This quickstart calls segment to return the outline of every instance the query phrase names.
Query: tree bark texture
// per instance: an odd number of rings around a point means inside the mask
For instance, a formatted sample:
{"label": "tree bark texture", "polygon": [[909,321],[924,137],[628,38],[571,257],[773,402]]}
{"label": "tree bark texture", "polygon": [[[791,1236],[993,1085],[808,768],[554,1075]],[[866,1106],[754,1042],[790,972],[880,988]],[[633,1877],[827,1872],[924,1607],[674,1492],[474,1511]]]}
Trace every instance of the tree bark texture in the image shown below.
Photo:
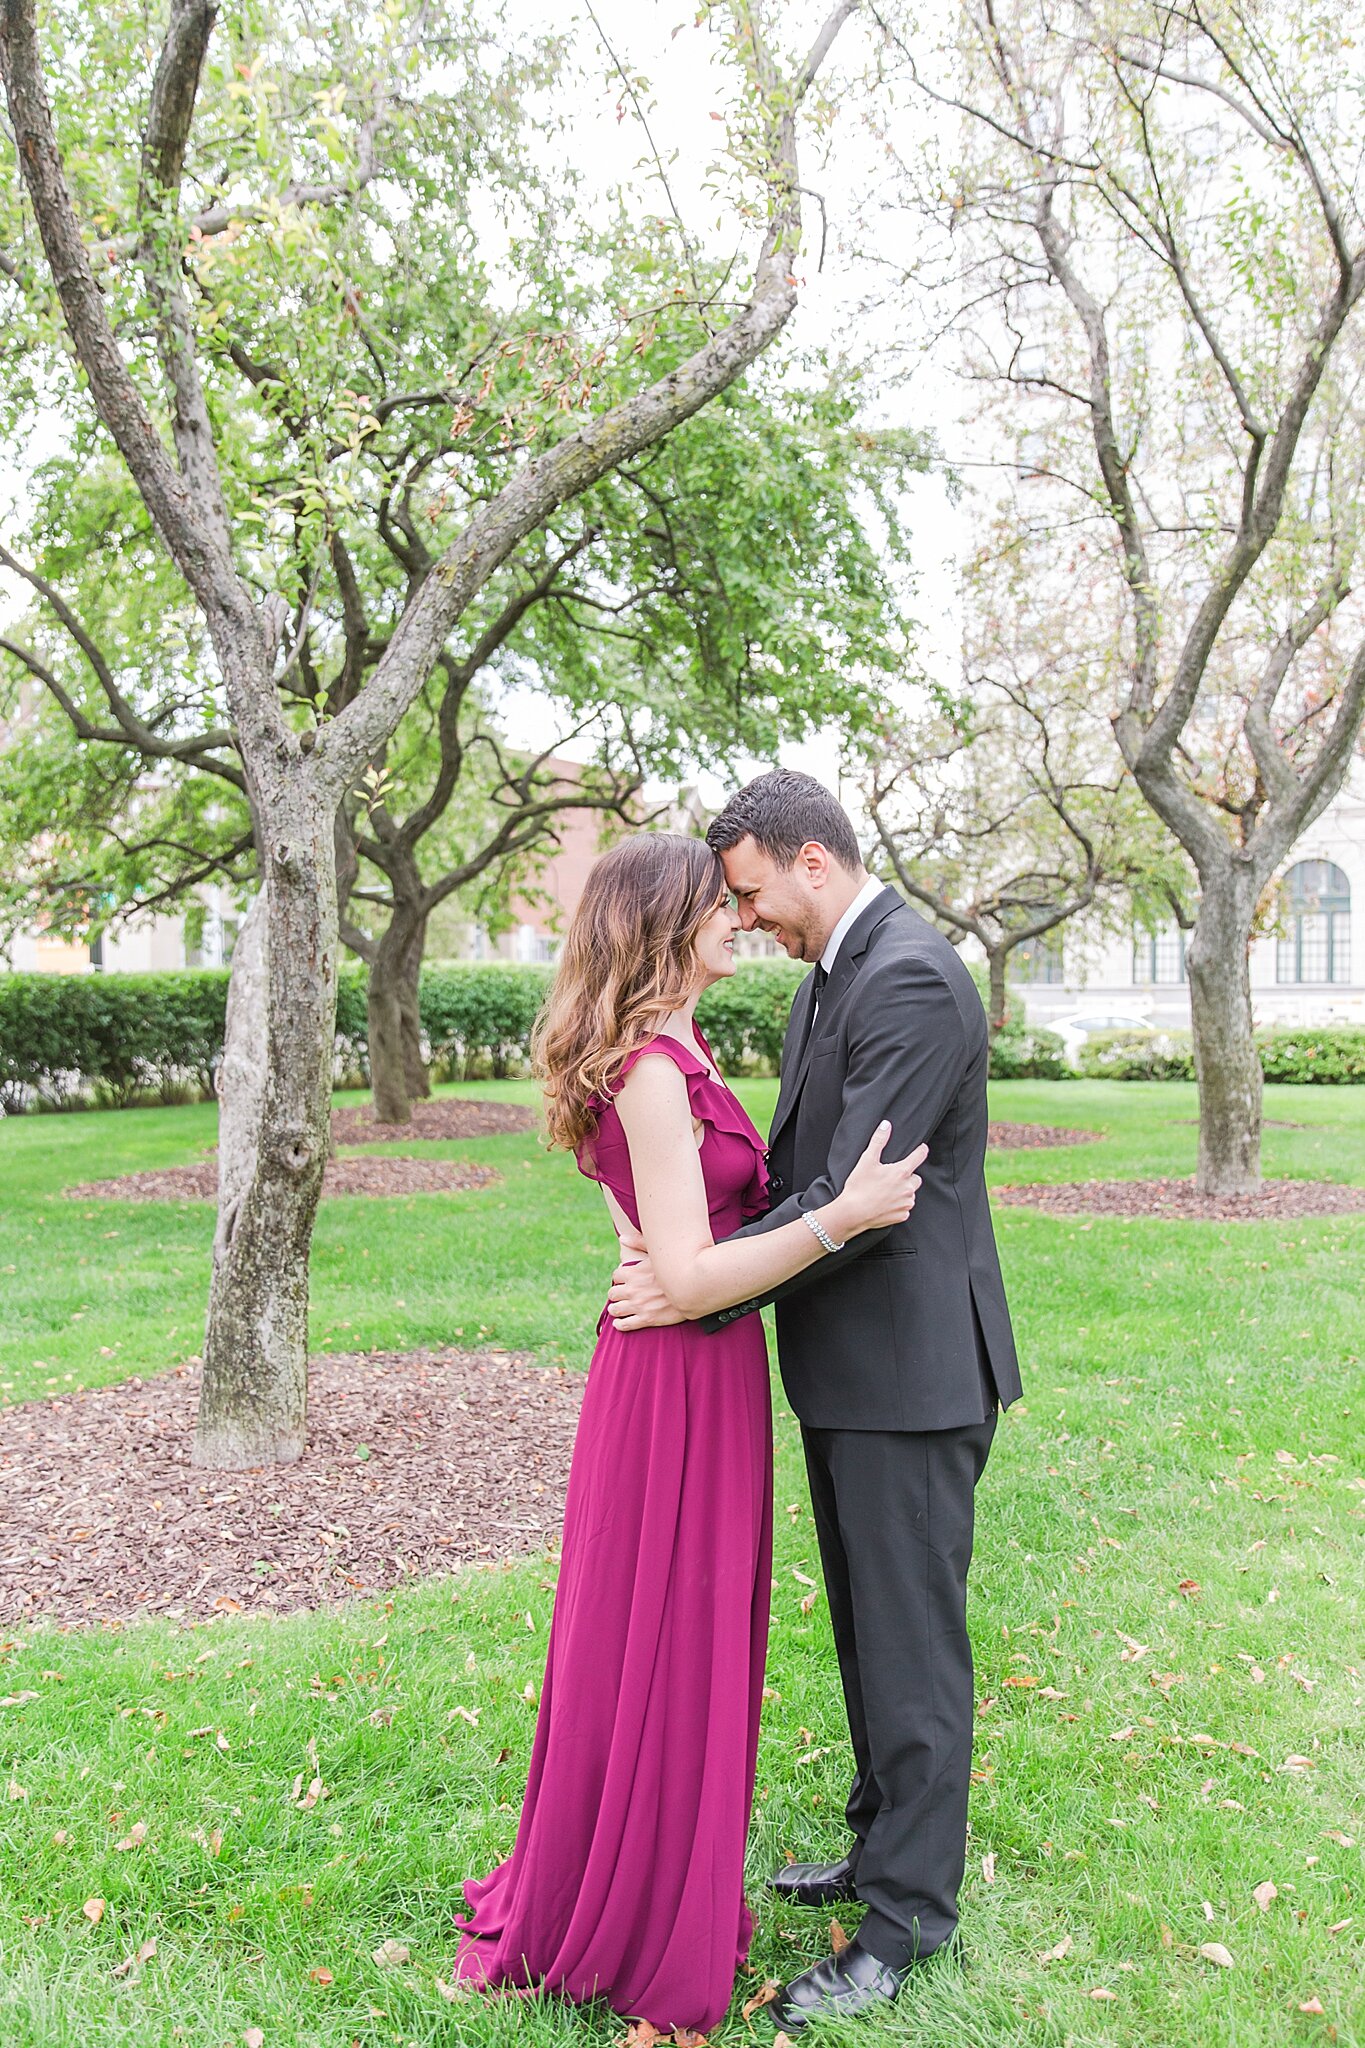
{"label": "tree bark texture", "polygon": [[989,986],[988,1024],[993,1037],[1005,1026],[1007,1009],[1007,990],[1006,981],[1008,957],[1008,949],[987,947]]}
{"label": "tree bark texture", "polygon": [[367,1008],[370,1073],[375,1120],[400,1125],[411,1120],[412,1101],[430,1096],[431,1084],[423,1049],[419,1002],[421,965],[425,940],[425,917],[414,920],[401,914],[396,903],[389,926],[380,941],[368,977]]}
{"label": "tree bark texture", "polygon": [[1251,875],[1238,862],[1230,872],[1205,885],[1187,958],[1195,1064],[1200,1101],[1197,1183],[1200,1193],[1223,1196],[1253,1193],[1261,1183],[1260,1160],[1263,1078],[1254,1032],[1249,970],[1250,946],[1256,911],[1256,893]]}
{"label": "tree bark texture", "polygon": [[283,776],[269,803],[269,838],[257,834],[266,884],[251,915],[258,920],[234,953],[230,1001],[230,1048],[225,1058],[219,1223],[215,1239],[202,1386],[193,1458],[197,1465],[238,1470],[292,1461],[302,1454],[306,1438],[308,1267],[312,1232],[330,1141],[331,1052],[335,1026],[337,935],[332,813],[317,789]]}

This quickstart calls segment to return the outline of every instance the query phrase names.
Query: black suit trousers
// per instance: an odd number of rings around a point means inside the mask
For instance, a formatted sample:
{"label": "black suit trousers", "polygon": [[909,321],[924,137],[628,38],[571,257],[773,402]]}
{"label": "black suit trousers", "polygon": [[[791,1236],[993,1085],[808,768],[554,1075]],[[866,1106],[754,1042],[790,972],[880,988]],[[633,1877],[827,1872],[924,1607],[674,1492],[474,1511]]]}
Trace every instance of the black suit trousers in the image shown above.
{"label": "black suit trousers", "polygon": [[993,1412],[989,1420],[952,1429],[921,1432],[802,1428],[812,1501],[856,1767],[847,1809],[858,1896],[869,1908],[859,1933],[864,1946],[894,1969],[929,1955],[954,1933],[964,1864],[973,1721],[973,1669],[966,1623],[966,1588],[973,1541],[974,1492],[996,1430]]}

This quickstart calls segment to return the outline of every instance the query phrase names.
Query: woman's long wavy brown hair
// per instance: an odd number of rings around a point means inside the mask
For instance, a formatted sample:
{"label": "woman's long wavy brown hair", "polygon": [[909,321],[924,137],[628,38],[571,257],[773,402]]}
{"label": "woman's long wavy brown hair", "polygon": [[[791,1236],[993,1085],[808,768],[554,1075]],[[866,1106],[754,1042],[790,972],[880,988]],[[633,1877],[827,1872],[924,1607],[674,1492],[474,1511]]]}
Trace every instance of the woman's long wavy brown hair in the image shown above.
{"label": "woman's long wavy brown hair", "polygon": [[534,1032],[533,1049],[536,1070],[544,1086],[551,1146],[574,1149],[597,1128],[592,1099],[604,1099],[629,1054],[656,1034],[663,1021],[692,995],[700,972],[694,946],[701,927],[726,897],[726,881],[720,860],[701,839],[663,832],[639,834],[617,844],[595,861],[568,930],[552,991]]}

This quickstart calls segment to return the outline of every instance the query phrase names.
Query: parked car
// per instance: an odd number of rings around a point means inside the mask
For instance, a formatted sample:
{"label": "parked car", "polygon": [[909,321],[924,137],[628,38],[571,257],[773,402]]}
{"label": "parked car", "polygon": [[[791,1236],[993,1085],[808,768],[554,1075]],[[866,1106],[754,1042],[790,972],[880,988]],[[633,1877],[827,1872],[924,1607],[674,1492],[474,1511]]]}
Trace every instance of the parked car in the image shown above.
{"label": "parked car", "polygon": [[1155,1028],[1151,1017],[1113,1010],[1089,1012],[1075,1012],[1047,1021],[1047,1028],[1062,1037],[1066,1060],[1074,1067],[1086,1039],[1094,1034],[1113,1031],[1149,1033]]}

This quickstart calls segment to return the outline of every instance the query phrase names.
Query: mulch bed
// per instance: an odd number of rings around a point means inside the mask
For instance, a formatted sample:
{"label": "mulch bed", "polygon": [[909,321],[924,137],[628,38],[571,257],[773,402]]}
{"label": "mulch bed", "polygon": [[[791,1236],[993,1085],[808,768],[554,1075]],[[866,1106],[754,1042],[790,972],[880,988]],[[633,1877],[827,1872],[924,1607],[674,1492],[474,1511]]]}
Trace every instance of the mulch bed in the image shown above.
{"label": "mulch bed", "polygon": [[453,1140],[531,1131],[540,1127],[540,1118],[532,1107],[514,1103],[468,1098],[434,1098],[414,1101],[411,1122],[398,1125],[376,1123],[368,1106],[333,1108],[331,1122],[335,1143],[347,1145],[406,1140],[430,1141]]}
{"label": "mulch bed", "polygon": [[1035,1124],[991,1121],[988,1142],[991,1149],[1029,1149],[1057,1147],[1098,1141],[1105,1133],[1091,1130]]}
{"label": "mulch bed", "polygon": [[1245,1221],[1308,1218],[1365,1211],[1365,1187],[1323,1182],[1288,1180],[1266,1181],[1255,1194],[1238,1197],[1208,1197],[1197,1194],[1193,1178],[997,1186],[992,1191],[992,1202],[1036,1207],[1055,1214],[1097,1216],[1158,1217],[1179,1220]]}
{"label": "mulch bed", "polygon": [[[345,1196],[397,1197],[423,1193],[440,1193],[488,1187],[501,1178],[492,1168],[455,1160],[412,1159],[396,1155],[366,1155],[330,1160],[324,1170],[322,1197]],[[116,1178],[70,1186],[63,1191],[68,1198],[146,1201],[218,1199],[218,1170],[215,1161],[139,1172]]]}
{"label": "mulch bed", "polygon": [[558,1534],[583,1381],[576,1373],[532,1366],[517,1354],[446,1351],[322,1356],[311,1362],[309,1448],[298,1464],[244,1473],[206,1471],[189,1465],[199,1368],[0,1410],[0,1621],[121,1624],[148,1613],[188,1619],[243,1609],[280,1613],[385,1591],[415,1576],[545,1548]]}

